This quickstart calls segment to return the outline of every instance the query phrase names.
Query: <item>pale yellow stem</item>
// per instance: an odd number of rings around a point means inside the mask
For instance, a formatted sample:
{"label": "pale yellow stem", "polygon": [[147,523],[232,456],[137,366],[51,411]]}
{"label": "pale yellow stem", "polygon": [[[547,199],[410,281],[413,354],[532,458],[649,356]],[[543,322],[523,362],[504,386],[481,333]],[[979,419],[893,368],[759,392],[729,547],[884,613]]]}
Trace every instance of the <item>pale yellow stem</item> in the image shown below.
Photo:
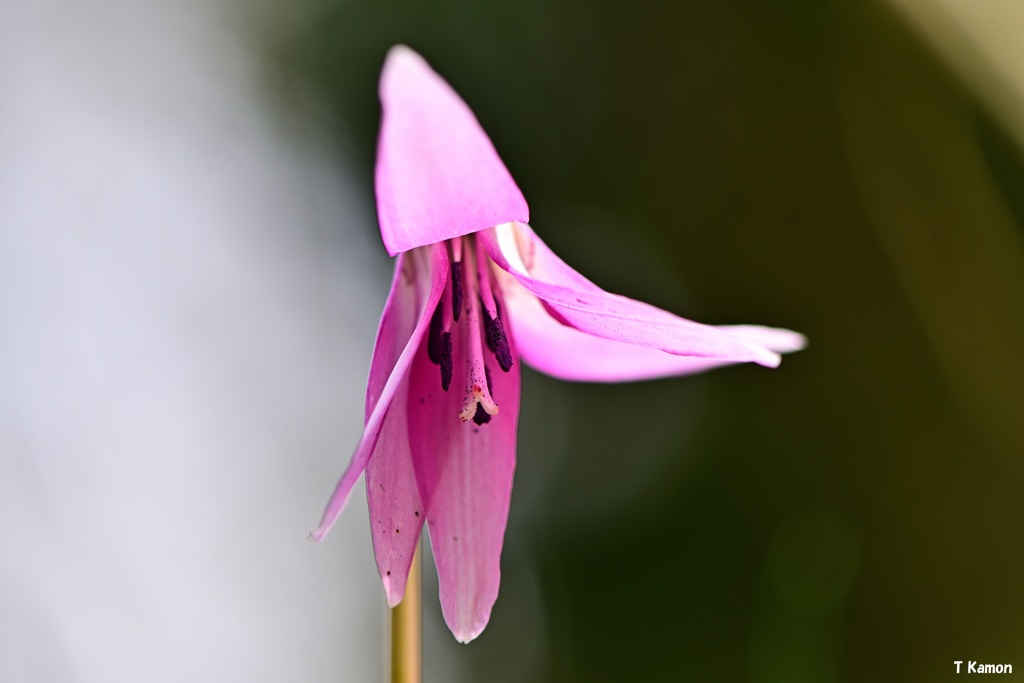
{"label": "pale yellow stem", "polygon": [[398,606],[390,610],[390,683],[422,683],[422,640],[421,563],[420,543],[417,544],[403,600]]}

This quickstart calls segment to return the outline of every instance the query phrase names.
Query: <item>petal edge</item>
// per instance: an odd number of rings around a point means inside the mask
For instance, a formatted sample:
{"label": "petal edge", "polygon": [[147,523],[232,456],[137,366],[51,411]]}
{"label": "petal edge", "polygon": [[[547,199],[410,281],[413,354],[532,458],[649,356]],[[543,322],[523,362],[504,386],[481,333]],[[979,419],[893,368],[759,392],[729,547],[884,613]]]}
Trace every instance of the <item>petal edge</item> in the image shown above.
{"label": "petal edge", "polygon": [[[367,402],[375,404],[366,419],[363,435],[348,465],[339,480],[326,505],[319,523],[309,535],[310,541],[319,542],[325,536],[342,512],[354,485],[365,469],[368,461],[374,451],[386,415],[391,406],[392,399],[405,379],[424,334],[431,314],[442,293],[448,272],[448,259],[444,245],[434,245],[403,257],[420,261],[415,267],[417,281],[422,270],[423,281],[419,286],[426,291],[421,293],[419,315],[416,325],[388,376],[378,399],[373,402],[371,396],[372,384],[375,373],[371,366]],[[396,291],[401,273],[396,271],[391,296],[400,296]],[[384,362],[375,353],[373,362]]]}

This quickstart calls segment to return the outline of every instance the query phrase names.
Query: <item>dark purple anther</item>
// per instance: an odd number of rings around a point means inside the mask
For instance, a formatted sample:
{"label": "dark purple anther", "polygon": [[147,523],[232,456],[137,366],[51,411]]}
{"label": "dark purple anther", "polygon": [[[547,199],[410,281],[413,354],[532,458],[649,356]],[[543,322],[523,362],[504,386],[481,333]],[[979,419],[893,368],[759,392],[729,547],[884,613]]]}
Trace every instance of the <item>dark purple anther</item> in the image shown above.
{"label": "dark purple anther", "polygon": [[488,347],[493,353],[494,347],[492,346],[491,335],[492,319],[489,314],[488,309],[481,298],[480,304],[480,308],[482,315],[481,319],[484,333],[484,340]]}
{"label": "dark purple anther", "polygon": [[447,392],[452,381],[453,369],[453,350],[451,332],[443,332],[440,336],[440,359],[441,381],[442,389]]}
{"label": "dark purple anther", "polygon": [[511,351],[503,326],[501,319],[496,317],[486,325],[487,347],[493,351],[500,367],[503,371],[508,372],[512,366],[513,362]]}
{"label": "dark purple anther", "polygon": [[428,359],[435,364],[441,363],[441,338],[443,330],[443,319],[442,304],[439,303],[435,310],[430,322],[428,333],[427,346]]}
{"label": "dark purple anther", "polygon": [[462,301],[462,285],[461,281],[462,277],[461,262],[457,261],[452,261],[451,266],[452,307],[453,321],[458,322],[461,313]]}
{"label": "dark purple anther", "polygon": [[482,320],[484,331],[484,340],[489,350],[494,353],[499,365],[504,372],[508,372],[512,366],[513,362],[511,351],[500,316],[500,309],[495,301],[495,317],[491,318],[486,306],[481,299]]}

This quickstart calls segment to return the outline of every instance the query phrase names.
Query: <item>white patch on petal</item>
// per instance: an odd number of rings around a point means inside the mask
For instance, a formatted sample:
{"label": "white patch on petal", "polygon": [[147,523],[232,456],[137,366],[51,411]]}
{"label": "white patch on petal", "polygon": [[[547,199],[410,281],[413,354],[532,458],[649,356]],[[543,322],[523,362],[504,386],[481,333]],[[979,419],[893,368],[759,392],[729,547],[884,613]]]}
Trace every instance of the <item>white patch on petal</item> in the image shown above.
{"label": "white patch on petal", "polygon": [[523,260],[519,247],[516,235],[517,231],[515,223],[504,223],[494,228],[499,248],[511,267],[523,274],[529,274],[529,270]]}

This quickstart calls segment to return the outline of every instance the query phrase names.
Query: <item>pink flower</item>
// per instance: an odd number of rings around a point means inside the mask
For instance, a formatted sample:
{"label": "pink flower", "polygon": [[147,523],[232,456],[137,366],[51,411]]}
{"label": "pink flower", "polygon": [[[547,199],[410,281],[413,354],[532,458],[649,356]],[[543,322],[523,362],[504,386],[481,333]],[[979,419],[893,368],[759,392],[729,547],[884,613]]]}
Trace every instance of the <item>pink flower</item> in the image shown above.
{"label": "pink flower", "polygon": [[686,320],[647,304],[605,292],[561,261],[526,224],[529,212],[523,196],[467,105],[414,51],[398,45],[388,55],[379,87],[383,110],[376,171],[378,213],[384,245],[397,260],[393,284],[380,323],[368,381],[363,437],[311,537],[319,541],[337,519],[357,479],[365,472],[375,557],[390,607],[402,600],[416,542],[426,521],[439,577],[443,617],[459,642],[469,642],[485,628],[498,593],[501,551],[512,489],[520,392],[518,358],[548,374],[566,379],[613,382],[692,373],[725,364],[750,361],[774,368],[781,353],[801,349],[804,337],[791,331],[751,326],[712,327]]}

